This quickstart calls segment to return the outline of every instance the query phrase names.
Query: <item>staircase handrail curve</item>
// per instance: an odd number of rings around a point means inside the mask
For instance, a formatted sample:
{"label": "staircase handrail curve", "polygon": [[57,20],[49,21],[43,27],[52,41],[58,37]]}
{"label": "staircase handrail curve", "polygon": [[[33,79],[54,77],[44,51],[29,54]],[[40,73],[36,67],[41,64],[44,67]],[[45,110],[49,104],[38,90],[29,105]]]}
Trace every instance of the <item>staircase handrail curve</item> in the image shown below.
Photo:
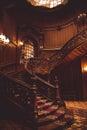
{"label": "staircase handrail curve", "polygon": [[35,78],[47,85],[52,88],[55,88],[55,86],[46,81],[35,74],[35,76],[34,74]]}
{"label": "staircase handrail curve", "polygon": [[32,90],[34,89],[32,86],[22,81],[23,80],[16,79],[12,77],[7,74],[0,71],[1,74],[11,80],[14,81],[14,82],[24,86],[24,87],[29,89]]}
{"label": "staircase handrail curve", "polygon": [[[86,38],[87,38],[87,28],[81,32],[80,32],[70,39],[68,42],[65,43],[65,45],[61,48],[61,50],[60,50],[61,51],[53,55],[53,56],[50,57],[50,61],[53,57],[56,57],[56,55],[59,55],[60,57],[59,59],[62,59],[62,57],[65,57],[65,54],[64,53],[67,51],[68,54],[72,50],[84,42],[83,41],[78,42],[77,41],[75,42],[75,40],[80,40],[79,38],[82,38],[81,40],[87,40]],[[75,42],[75,43],[74,42]],[[69,50],[69,51],[68,51]]]}
{"label": "staircase handrail curve", "polygon": [[31,58],[33,63],[35,64],[32,64],[36,66],[34,66],[36,69],[36,70],[41,66],[45,66],[46,70],[46,71],[50,71],[47,73],[50,73],[53,68],[57,63],[63,59],[64,59],[65,56],[74,49],[83,44],[84,44],[87,39],[87,27],[86,29],[81,32],[80,32],[73,37],[67,42],[66,43],[61,49],[62,50],[58,50],[58,52],[57,52],[52,56],[47,58],[41,59],[43,58],[37,57]]}
{"label": "staircase handrail curve", "polygon": [[[75,48],[79,46],[84,43],[87,39],[87,29],[86,29],[84,30],[75,36],[71,39],[64,45],[60,51],[57,51],[59,52],[55,54],[57,55],[54,55],[46,59],[42,59],[38,57],[30,58],[29,61],[26,62],[25,66],[26,70],[30,73],[32,73],[36,79],[37,79],[47,86],[49,87],[47,87],[48,89],[51,88],[49,89],[54,88],[55,90],[55,86],[54,86],[42,79],[38,76],[37,76],[35,71],[34,68],[37,69],[40,67],[38,66],[42,66],[43,68],[43,64],[47,67],[48,71],[49,74],[51,69],[52,69],[51,66],[54,62],[54,66],[56,61],[57,64],[58,62],[58,61],[63,59],[67,54]],[[31,61],[31,65],[32,66],[33,65],[32,69],[34,69],[30,72],[31,67],[30,67],[29,69],[30,64],[29,64]],[[50,69],[48,68],[50,65]],[[46,66],[47,65],[49,66]]]}
{"label": "staircase handrail curve", "polygon": [[[86,29],[80,32],[74,36],[67,42],[66,42],[62,48],[48,59],[50,59],[51,62],[53,58],[57,56],[59,56],[59,60],[60,60],[66,56],[66,54],[67,54],[75,48],[82,44],[86,39],[87,41],[87,27]],[[81,40],[81,41],[80,42],[80,40]]]}
{"label": "staircase handrail curve", "polygon": [[4,98],[9,101],[17,107],[26,112],[27,119],[28,118],[32,118],[29,120],[32,120],[33,119],[32,114],[34,117],[34,111],[35,107],[36,97],[37,88],[33,86],[29,86],[29,85],[19,80],[13,78],[9,76],[8,75],[1,72],[0,73],[0,81],[2,85],[0,88],[2,92],[2,98]]}
{"label": "staircase handrail curve", "polygon": [[[50,100],[51,100],[57,104],[59,106],[60,105],[61,106],[62,105],[65,109],[66,106],[60,95],[60,89],[59,91],[60,87],[59,89],[58,84],[54,85],[48,82],[41,78],[36,74],[33,73],[32,76],[33,74],[36,83],[37,89],[38,91],[39,89],[39,91],[42,95]],[[28,68],[28,62],[26,62],[25,65],[25,70],[30,74],[31,73],[29,69]]]}
{"label": "staircase handrail curve", "polygon": [[[37,79],[46,84],[53,88],[54,88],[54,85],[51,84],[46,81],[35,74],[33,74],[34,77],[37,81]],[[30,74],[31,74],[30,70],[28,68],[28,62],[26,62],[25,65],[25,70]],[[40,60],[39,57],[38,59]]]}
{"label": "staircase handrail curve", "polygon": [[[53,55],[50,57],[49,58],[50,63],[53,61],[51,60],[55,58],[54,57],[58,56],[57,60],[58,58],[59,60],[63,58],[64,56],[65,58],[66,51],[68,53],[75,48],[81,44],[86,40],[87,40],[87,27],[86,29],[81,32],[80,32],[73,37],[67,42],[65,44],[61,49],[62,50],[58,50],[58,52],[57,52]],[[37,58],[40,60],[42,59]],[[80,40],[82,41],[79,41]],[[36,58],[35,57],[35,59],[36,59]],[[46,60],[46,59],[45,58],[45,60]]]}

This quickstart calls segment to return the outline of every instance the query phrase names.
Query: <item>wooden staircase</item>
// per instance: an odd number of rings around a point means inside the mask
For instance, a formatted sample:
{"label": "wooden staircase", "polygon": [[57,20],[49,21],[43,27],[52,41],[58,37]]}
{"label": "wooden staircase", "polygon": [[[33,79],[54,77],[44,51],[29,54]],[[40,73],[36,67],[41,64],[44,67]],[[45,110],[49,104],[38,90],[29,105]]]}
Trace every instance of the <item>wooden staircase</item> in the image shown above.
{"label": "wooden staircase", "polygon": [[[3,117],[3,113],[7,114],[9,116],[14,117],[18,120],[22,120],[22,123],[26,124],[29,128],[29,129],[36,130],[64,130],[68,127],[73,123],[74,123],[73,113],[68,113],[68,108],[67,110],[66,105],[64,102],[61,98],[59,88],[58,81],[54,86],[37,75],[38,73],[45,74],[49,74],[54,67],[62,62],[62,63],[69,60],[66,58],[71,56],[70,60],[78,56],[79,55],[74,56],[73,50],[76,50],[76,52],[81,52],[80,55],[81,56],[86,53],[87,53],[87,29],[86,29],[73,38],[57,53],[49,58],[43,60],[41,57],[41,59],[37,58],[32,59],[31,58],[29,62],[25,64],[25,70],[16,73],[11,75],[7,75],[1,72],[0,73],[0,111],[2,114],[1,116],[0,114],[0,118]],[[9,129],[4,129],[7,130]]]}
{"label": "wooden staircase", "polygon": [[51,101],[50,101],[45,98],[42,98],[44,97],[38,95],[37,100],[38,116],[37,126],[38,124],[38,130],[42,130],[46,129],[48,130],[61,129],[61,130],[66,128],[70,126],[73,122],[74,120],[73,121],[73,116],[71,115],[66,114],[66,110],[64,109],[67,109],[63,106],[60,106],[60,107]]}
{"label": "wooden staircase", "polygon": [[47,52],[43,57],[43,52],[41,58],[40,56],[32,58],[30,58],[28,62],[27,61],[26,65],[29,71],[30,69],[32,74],[33,73],[38,74],[38,73],[43,74],[48,74],[46,73],[50,74],[53,69],[57,66],[63,64],[64,64],[73,60],[79,57],[81,57],[85,55],[86,53],[87,55],[87,27],[86,29],[79,33],[73,37],[66,43],[64,45],[59,51],[57,50],[58,51],[52,54],[54,55],[47,55],[46,57]]}
{"label": "wooden staircase", "polygon": [[[30,78],[33,76],[29,75],[26,71],[22,71],[8,77],[8,75],[4,75],[3,73],[0,73],[0,81],[1,85],[0,90],[0,106],[2,106],[2,111],[0,107],[0,111],[2,112],[2,116],[3,118],[3,113],[16,120],[21,120],[23,124],[24,124],[33,130],[62,130],[70,126],[74,121],[73,114],[71,114],[71,115],[66,112],[68,112],[65,104],[64,101],[63,102],[61,98],[58,97],[55,101],[54,98],[56,96],[52,96],[52,99],[48,96],[48,98],[44,93],[42,94],[43,90],[39,91],[40,90],[40,86],[38,86],[38,81],[37,81],[35,86],[35,83],[34,78]],[[41,82],[40,80],[39,83]],[[53,95],[55,94],[54,92]],[[37,88],[36,86],[37,84]],[[46,89],[45,91],[47,91]],[[52,93],[50,94],[52,95]],[[46,84],[45,85],[46,87]],[[44,89],[44,86],[43,87]],[[53,89],[52,90],[53,92]]]}
{"label": "wooden staircase", "polygon": [[[27,125],[28,123],[30,124],[31,128],[34,130],[62,130],[70,126],[74,121],[73,114],[70,115],[66,112],[68,112],[66,106],[64,102],[61,98],[57,99],[57,101],[48,97],[44,94],[40,93],[43,91],[39,91],[39,86],[36,93],[35,91],[36,95],[36,99],[34,111],[35,116],[33,122],[30,123],[29,122],[29,120],[26,120]],[[36,86],[34,81],[33,83],[33,79],[35,78],[31,78],[31,77],[26,71],[22,71],[22,72],[17,73],[11,76],[18,80],[26,83],[30,85],[34,85],[35,88]],[[38,86],[38,81],[36,82],[37,86]]]}

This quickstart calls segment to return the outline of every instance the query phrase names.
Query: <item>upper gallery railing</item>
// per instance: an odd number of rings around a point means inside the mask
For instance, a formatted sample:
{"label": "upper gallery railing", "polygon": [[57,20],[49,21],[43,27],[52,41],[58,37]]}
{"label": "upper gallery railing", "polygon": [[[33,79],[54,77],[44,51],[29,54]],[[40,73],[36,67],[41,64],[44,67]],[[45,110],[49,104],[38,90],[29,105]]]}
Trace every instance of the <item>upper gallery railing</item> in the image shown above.
{"label": "upper gallery railing", "polygon": [[40,73],[44,74],[48,73],[49,74],[53,68],[53,67],[57,65],[57,63],[61,60],[71,51],[77,47],[83,44],[84,44],[87,39],[87,29],[83,31],[78,34],[71,39],[64,45],[60,51],[57,51],[59,52],[53,55],[54,56],[49,57],[46,59],[44,59],[37,57],[29,59],[29,62],[27,64],[28,69],[31,70],[32,73]]}

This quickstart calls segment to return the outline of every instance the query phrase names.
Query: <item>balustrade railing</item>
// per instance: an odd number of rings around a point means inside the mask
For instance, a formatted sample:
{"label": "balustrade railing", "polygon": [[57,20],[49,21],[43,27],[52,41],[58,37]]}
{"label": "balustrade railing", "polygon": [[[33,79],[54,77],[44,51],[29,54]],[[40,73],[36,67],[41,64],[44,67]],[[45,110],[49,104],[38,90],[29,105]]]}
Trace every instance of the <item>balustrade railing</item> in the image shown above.
{"label": "balustrade railing", "polygon": [[0,81],[1,85],[0,86],[0,96],[3,97],[7,98],[10,102],[16,105],[16,107],[17,107],[25,111],[26,117],[29,121],[31,121],[36,122],[38,117],[37,107],[36,100],[37,92],[48,98],[49,100],[53,100],[52,101],[60,106],[65,106],[64,100],[63,102],[60,95],[60,87],[58,84],[57,78],[56,80],[55,83],[56,81],[55,85],[53,85],[48,82],[37,76],[37,73],[47,74],[51,74],[50,73],[54,66],[56,66],[58,62],[64,58],[67,54],[75,48],[83,44],[87,41],[87,29],[85,30],[74,37],[66,43],[59,52],[53,55],[53,56],[42,59],[37,57],[29,59],[29,63],[28,61],[25,65],[25,68],[27,72],[31,73],[31,74],[33,78],[32,81],[35,83],[32,85],[30,85],[21,81],[17,80],[7,76],[0,72]]}
{"label": "balustrade railing", "polygon": [[[27,71],[28,72],[34,75],[37,85],[37,87],[40,93],[42,93],[42,96],[44,93],[44,97],[45,96],[52,100],[57,101],[57,104],[59,100],[60,101],[61,99],[58,83],[55,85],[53,85],[44,80],[37,76],[37,73],[46,74],[46,73],[49,74],[50,74],[50,73],[54,66],[56,66],[59,61],[63,60],[64,57],[71,51],[75,48],[85,43],[86,40],[87,42],[87,29],[86,29],[75,36],[64,45],[60,51],[52,56],[46,59],[42,59],[41,57],[41,59],[37,57],[29,59],[29,61],[25,64],[25,68]],[[60,104],[62,103],[61,101]]]}
{"label": "balustrade railing", "polygon": [[36,81],[36,83],[37,89],[40,94],[44,96],[50,100],[51,100],[56,104],[60,106],[62,105],[65,106],[65,104],[63,100],[61,98],[60,90],[60,86],[57,79],[55,81],[55,85],[53,85],[46,81],[42,79],[36,75],[34,76],[36,77],[34,77]]}
{"label": "balustrade railing", "polygon": [[[33,74],[35,82],[37,87],[37,91],[42,95],[50,100],[51,100],[55,103],[59,105],[64,105],[65,107],[65,104],[61,98],[60,93],[60,89],[59,91],[60,87],[58,83],[57,81],[56,83],[57,79],[56,78],[55,85],[50,84],[50,82],[48,82],[38,76],[33,72],[32,74]],[[29,73],[30,73],[30,71],[28,67],[28,63],[26,63],[25,66],[26,71]]]}
{"label": "balustrade railing", "polygon": [[65,103],[62,100],[60,94],[60,87],[59,87],[57,79],[56,79],[55,83],[57,84],[53,85],[37,76],[36,74],[41,72],[43,75],[43,73],[47,73],[50,74],[50,72],[54,66],[58,63],[58,61],[62,60],[67,54],[75,48],[85,43],[86,40],[87,42],[87,30],[84,30],[84,31],[80,33],[69,41],[65,45],[59,52],[54,55],[46,59],[34,58],[29,59],[29,63],[28,61],[25,65],[25,68],[27,72],[31,73],[32,77],[33,77],[32,81],[36,83],[32,85],[28,85],[28,84],[18,80],[14,79],[10,77],[9,77],[1,72],[0,73],[0,97],[2,97],[8,99],[11,103],[15,104],[15,106],[25,111],[26,115],[26,118],[34,122],[36,122],[36,120],[38,116],[36,100],[37,92],[38,92],[44,96],[51,100],[53,100],[53,102],[59,105],[63,105],[64,107]]}
{"label": "balustrade railing", "polygon": [[21,82],[12,78],[7,76],[0,72],[0,96],[2,97],[2,101],[4,97],[7,101],[8,100],[17,107],[25,112],[26,118],[27,119],[32,121],[33,119],[34,121],[34,117],[38,117],[35,115],[37,114],[36,110],[35,106],[36,108],[36,99],[37,89],[34,85],[30,86],[25,83],[21,81]]}
{"label": "balustrade railing", "polygon": [[46,73],[50,73],[51,71],[54,67],[55,66],[56,66],[58,62],[64,58],[67,54],[75,48],[83,44],[84,44],[87,39],[87,29],[85,29],[85,30],[81,32],[68,41],[62,48],[60,51],[57,51],[59,52],[50,57],[47,57],[47,60],[45,57],[45,59],[34,57],[36,58],[32,58],[28,60],[30,61],[27,63],[29,70],[32,69],[32,73],[40,73],[44,74]]}

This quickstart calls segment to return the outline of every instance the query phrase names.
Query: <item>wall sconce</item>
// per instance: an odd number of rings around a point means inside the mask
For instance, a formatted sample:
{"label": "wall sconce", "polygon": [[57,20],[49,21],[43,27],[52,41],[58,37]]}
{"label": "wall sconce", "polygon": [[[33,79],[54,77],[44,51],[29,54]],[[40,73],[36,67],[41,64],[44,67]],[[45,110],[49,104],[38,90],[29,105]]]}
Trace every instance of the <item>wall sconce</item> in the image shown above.
{"label": "wall sconce", "polygon": [[23,46],[24,43],[21,41],[19,42],[19,46]]}
{"label": "wall sconce", "polygon": [[43,49],[43,45],[40,45],[40,49]]}
{"label": "wall sconce", "polygon": [[43,46],[44,42],[44,36],[42,32],[41,33],[39,39],[39,44],[40,44],[39,48],[42,49],[44,48],[44,44]]}
{"label": "wall sconce", "polygon": [[82,13],[78,15],[77,20],[76,20],[78,25],[85,25],[87,21],[86,22],[87,18],[87,14],[86,13]]}
{"label": "wall sconce", "polygon": [[84,67],[84,71],[87,72],[87,65],[85,66]]}
{"label": "wall sconce", "polygon": [[82,68],[82,72],[87,72],[87,64],[84,64]]}
{"label": "wall sconce", "polygon": [[8,44],[10,41],[5,35],[1,34],[0,37],[0,41],[4,43],[4,44]]}

